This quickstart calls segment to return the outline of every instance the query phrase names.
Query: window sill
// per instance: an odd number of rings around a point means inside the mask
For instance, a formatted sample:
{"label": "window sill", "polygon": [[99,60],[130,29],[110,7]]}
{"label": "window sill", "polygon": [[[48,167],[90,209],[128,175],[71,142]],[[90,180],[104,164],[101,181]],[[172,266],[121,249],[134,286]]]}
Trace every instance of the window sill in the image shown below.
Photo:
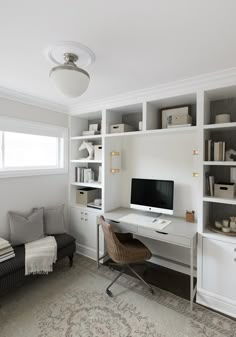
{"label": "window sill", "polygon": [[68,173],[68,169],[66,168],[56,168],[54,169],[39,169],[21,170],[9,170],[1,171],[0,169],[0,179],[3,178],[25,177],[34,176],[51,175],[66,174]]}

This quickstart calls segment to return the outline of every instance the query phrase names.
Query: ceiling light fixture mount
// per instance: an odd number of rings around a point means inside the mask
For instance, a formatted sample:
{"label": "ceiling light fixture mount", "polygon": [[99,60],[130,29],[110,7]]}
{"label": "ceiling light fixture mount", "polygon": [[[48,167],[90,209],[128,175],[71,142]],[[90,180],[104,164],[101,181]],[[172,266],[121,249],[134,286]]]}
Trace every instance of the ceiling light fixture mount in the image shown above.
{"label": "ceiling light fixture mount", "polygon": [[90,64],[94,62],[95,56],[93,52],[87,47],[75,42],[59,42],[47,50],[47,55],[50,61],[51,61],[57,65],[52,68],[49,74],[50,77],[54,82],[57,88],[65,95],[69,97],[78,97],[82,95],[87,89],[89,84],[90,78],[88,72],[79,67],[86,67]]}

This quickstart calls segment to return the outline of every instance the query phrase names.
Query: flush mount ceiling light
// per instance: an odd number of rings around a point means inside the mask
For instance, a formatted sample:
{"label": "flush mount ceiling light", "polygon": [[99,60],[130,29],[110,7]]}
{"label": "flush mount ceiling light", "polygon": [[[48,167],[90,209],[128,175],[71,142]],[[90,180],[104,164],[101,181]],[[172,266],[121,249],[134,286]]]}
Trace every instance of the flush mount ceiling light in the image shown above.
{"label": "flush mount ceiling light", "polygon": [[57,88],[65,95],[69,97],[78,97],[82,95],[87,89],[90,81],[90,77],[88,72],[83,69],[95,61],[95,57],[92,51],[87,47],[75,42],[59,42],[55,45],[47,50],[47,55],[50,61],[51,61],[57,65],[50,70],[49,76],[54,82]]}

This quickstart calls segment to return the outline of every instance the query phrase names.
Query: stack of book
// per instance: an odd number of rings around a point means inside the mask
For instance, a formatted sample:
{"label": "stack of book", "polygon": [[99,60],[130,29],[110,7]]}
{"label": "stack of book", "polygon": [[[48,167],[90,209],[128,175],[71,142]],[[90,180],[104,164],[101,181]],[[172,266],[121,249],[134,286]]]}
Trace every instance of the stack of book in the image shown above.
{"label": "stack of book", "polygon": [[225,142],[222,141],[214,142],[212,140],[208,140],[206,141],[205,152],[205,159],[208,161],[225,161],[225,150],[226,146]]}
{"label": "stack of book", "polygon": [[16,256],[15,255],[14,251],[12,247],[8,241],[2,238],[0,238],[0,263],[12,258]]}
{"label": "stack of book", "polygon": [[94,172],[91,168],[87,168],[77,167],[75,169],[75,180],[76,182],[87,183],[94,181]]}

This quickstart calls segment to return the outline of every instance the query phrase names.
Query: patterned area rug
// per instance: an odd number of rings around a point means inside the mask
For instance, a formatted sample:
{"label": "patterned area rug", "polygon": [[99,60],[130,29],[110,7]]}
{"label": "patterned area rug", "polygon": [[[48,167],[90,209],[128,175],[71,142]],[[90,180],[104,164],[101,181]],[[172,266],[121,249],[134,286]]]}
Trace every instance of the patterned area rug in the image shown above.
{"label": "patterned area rug", "polygon": [[112,289],[115,296],[110,299],[103,291],[114,276],[114,272],[105,267],[97,269],[94,261],[77,255],[73,269],[68,267],[67,259],[58,263],[53,273],[48,276],[41,276],[6,294],[0,298],[0,337],[141,337],[236,337],[236,322],[197,305],[194,305],[194,311],[190,311],[189,302],[165,291],[156,288],[154,297],[134,278],[124,275]]}

